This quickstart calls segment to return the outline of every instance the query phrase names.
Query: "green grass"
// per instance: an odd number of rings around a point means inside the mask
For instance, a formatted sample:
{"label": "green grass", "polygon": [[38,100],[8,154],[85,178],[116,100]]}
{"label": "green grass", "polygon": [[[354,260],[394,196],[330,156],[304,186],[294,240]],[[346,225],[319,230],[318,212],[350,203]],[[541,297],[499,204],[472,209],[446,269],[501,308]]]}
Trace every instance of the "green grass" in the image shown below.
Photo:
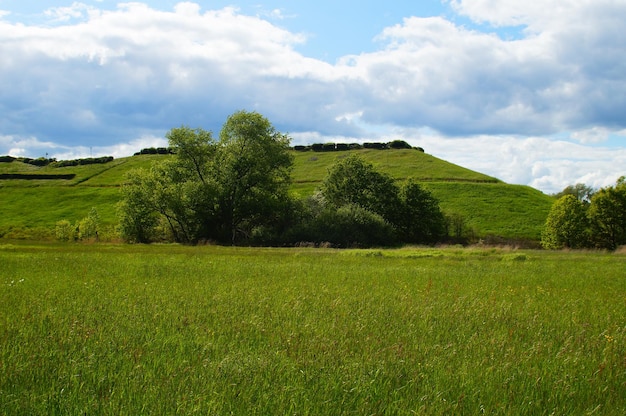
{"label": "green grass", "polygon": [[257,249],[214,247],[83,245],[20,245],[0,244],[0,413],[32,415],[77,414],[425,414],[586,414],[623,415],[626,411],[626,257],[622,254],[522,251],[495,249],[435,249],[367,250]]}
{"label": "green grass", "polygon": [[553,198],[527,186],[498,183],[477,183],[469,185],[465,183],[455,182],[426,182],[423,186],[432,192],[435,197],[441,201],[442,211],[453,213],[459,213],[467,219],[467,225],[476,230],[482,236],[489,235],[504,236],[515,239],[539,239],[543,225],[553,202]]}
{"label": "green grass", "polygon": [[453,164],[416,150],[380,150],[365,149],[349,152],[294,152],[294,163],[295,167],[292,178],[297,189],[305,189],[304,194],[310,194],[312,189],[321,183],[331,166],[338,160],[350,154],[356,153],[365,160],[371,163],[378,169],[389,174],[396,180],[405,180],[409,178],[424,181],[445,181],[480,182],[499,182],[497,179]]}
{"label": "green grass", "polygon": [[[354,152],[400,182],[412,177],[430,189],[439,200],[444,212],[462,214],[479,237],[493,235],[514,239],[538,240],[553,199],[532,188],[516,185],[508,185],[494,178],[453,164],[416,150],[381,150],[363,149]],[[105,225],[112,228],[115,223],[115,205],[119,198],[118,187],[123,182],[125,173],[132,168],[149,168],[153,162],[172,156],[143,155],[119,159],[106,164],[59,168],[47,167],[40,168],[18,162],[0,163],[0,173],[36,173],[77,174],[73,180],[0,180],[0,237],[39,237],[52,234],[56,222],[64,218],[73,222],[85,217],[92,207],[96,207]],[[293,152],[294,161],[292,193],[301,197],[310,196],[321,183],[331,166],[340,158],[346,157],[349,152]]]}

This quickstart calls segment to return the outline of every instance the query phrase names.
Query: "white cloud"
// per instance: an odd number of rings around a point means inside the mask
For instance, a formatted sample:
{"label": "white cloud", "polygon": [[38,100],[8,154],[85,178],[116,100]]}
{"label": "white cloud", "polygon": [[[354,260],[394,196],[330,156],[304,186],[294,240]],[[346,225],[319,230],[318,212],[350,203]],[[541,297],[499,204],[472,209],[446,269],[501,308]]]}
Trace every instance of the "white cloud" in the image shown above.
{"label": "white cloud", "polygon": [[571,138],[584,144],[589,143],[599,143],[607,141],[611,133],[610,129],[603,127],[594,127],[582,130],[571,133]]}
{"label": "white cloud", "polygon": [[93,9],[89,6],[79,2],[74,2],[71,6],[65,7],[58,7],[50,8],[43,13],[54,22],[60,23],[61,22],[66,22],[75,19],[80,19],[84,18],[89,11]]}
{"label": "white cloud", "polygon": [[414,145],[423,147],[427,153],[468,168],[494,176],[508,183],[529,185],[548,193],[556,193],[569,186],[580,182],[596,188],[614,184],[617,179],[626,173],[626,148],[618,149],[577,144],[567,141],[542,137],[482,136],[459,138],[452,138],[433,135],[422,135],[418,132],[406,131],[398,135]]}
{"label": "white cloud", "polygon": [[[294,48],[307,39],[304,35],[287,31],[258,16],[247,16],[232,8],[204,11],[197,3],[181,2],[171,11],[157,10],[144,3],[123,3],[113,10],[102,10],[79,3],[49,10],[50,25],[40,26],[11,23],[0,19],[0,131],[8,137],[30,137],[37,142],[14,139],[0,142],[0,153],[13,148],[36,155],[52,142],[61,152],[80,153],[87,147],[109,149],[111,154],[123,150],[138,137],[160,138],[168,129],[183,124],[217,131],[228,114],[240,109],[258,110],[284,131],[289,131],[297,140],[365,141],[393,131],[421,132],[420,145],[453,161],[515,183],[527,183],[553,192],[583,177],[596,186],[611,177],[625,160],[620,150],[605,151],[599,146],[626,127],[626,43],[622,34],[626,13],[626,4],[609,0],[547,0],[543,2],[508,0],[450,0],[454,9],[474,20],[496,26],[525,25],[521,39],[511,40],[463,27],[441,17],[423,18],[413,17],[384,30],[378,38],[379,50],[347,56],[332,64],[301,55]],[[278,10],[270,19],[286,17]],[[449,150],[457,145],[462,151]]]}
{"label": "white cloud", "polygon": [[106,156],[112,156],[118,158],[131,155],[139,151],[144,148],[157,147],[167,147],[167,140],[163,137],[149,135],[145,135],[125,142],[123,141],[109,145],[95,146],[82,145],[70,146],[50,141],[40,141],[33,137],[0,136],[0,149],[9,149],[5,151],[0,150],[0,155],[10,155],[14,157],[29,157],[33,158],[44,157],[55,158],[58,160],[70,160],[80,158]]}

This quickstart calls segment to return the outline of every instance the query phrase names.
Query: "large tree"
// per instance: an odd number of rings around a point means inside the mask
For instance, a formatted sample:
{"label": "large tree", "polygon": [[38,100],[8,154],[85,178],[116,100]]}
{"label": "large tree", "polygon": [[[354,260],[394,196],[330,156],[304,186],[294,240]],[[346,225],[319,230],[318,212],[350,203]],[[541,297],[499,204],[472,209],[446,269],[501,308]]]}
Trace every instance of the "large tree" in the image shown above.
{"label": "large tree", "polygon": [[603,248],[614,249],[621,245],[626,244],[626,177],[621,176],[615,186],[611,186],[600,189],[591,199],[591,203],[589,209],[589,216],[591,224],[594,243],[598,246]]}
{"label": "large tree", "polygon": [[586,246],[588,241],[587,235],[588,223],[584,204],[575,196],[571,194],[566,194],[554,202],[548,215],[542,234],[541,244],[544,248],[551,249],[559,249],[564,247],[571,248],[580,248]]}
{"label": "large tree", "polygon": [[400,214],[396,222],[400,233],[400,238],[407,243],[431,243],[439,241],[447,234],[446,220],[440,208],[438,200],[428,191],[412,180],[408,180],[400,189]]}
{"label": "large tree", "polygon": [[150,239],[158,223],[163,224],[175,241],[194,243],[203,239],[234,243],[249,236],[255,227],[270,227],[278,221],[277,216],[286,211],[281,207],[288,202],[288,190],[292,160],[289,150],[289,140],[287,136],[277,132],[267,119],[258,113],[241,111],[230,116],[224,125],[219,141],[215,141],[209,131],[184,127],[172,129],[166,136],[174,153],[172,158],[155,164],[149,171],[134,171],[130,173],[122,191],[123,198],[120,204],[120,229],[127,240],[143,242]]}
{"label": "large tree", "polygon": [[[407,181],[402,187],[398,187],[393,178],[376,170],[374,166],[354,154],[337,162],[330,170],[321,187],[321,193],[325,201],[339,213],[341,208],[348,206],[357,206],[378,216],[392,226],[395,233],[394,239],[388,238],[388,234],[378,233],[383,237],[378,240],[389,242],[393,240],[408,243],[432,243],[440,240],[446,233],[445,220],[437,200],[417,183],[411,180]],[[359,219],[374,217],[363,215],[359,210],[352,209],[341,211],[345,214],[359,213]],[[362,227],[372,227],[364,221],[355,221],[352,230]],[[346,223],[345,217],[340,220]],[[353,230],[350,234],[357,234]]]}
{"label": "large tree", "polygon": [[242,237],[249,237],[254,228],[274,225],[280,222],[279,214],[284,212],[283,207],[289,203],[288,189],[290,185],[293,157],[289,151],[289,137],[277,131],[267,119],[258,113],[254,112],[239,111],[228,118],[221,131],[217,154],[212,167],[212,173],[217,185],[217,204],[219,215],[219,221],[222,226],[222,239],[229,238],[233,242]]}
{"label": "large tree", "polygon": [[399,189],[391,177],[376,170],[374,166],[355,155],[351,155],[334,163],[320,188],[321,193],[327,202],[336,207],[352,204],[358,205],[381,216],[386,220],[393,223],[397,219],[399,203]]}

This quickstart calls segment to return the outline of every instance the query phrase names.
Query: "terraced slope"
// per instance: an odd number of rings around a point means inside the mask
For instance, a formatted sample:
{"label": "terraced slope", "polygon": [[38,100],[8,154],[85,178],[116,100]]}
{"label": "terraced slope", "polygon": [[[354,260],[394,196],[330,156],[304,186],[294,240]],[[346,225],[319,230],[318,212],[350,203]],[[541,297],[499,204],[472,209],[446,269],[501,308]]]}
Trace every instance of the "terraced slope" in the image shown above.
{"label": "terraced slope", "polygon": [[[439,199],[442,209],[447,213],[461,215],[478,236],[492,235],[513,239],[538,239],[544,222],[553,200],[548,196],[535,189],[525,186],[507,184],[495,178],[465,168],[416,150],[385,150],[364,149],[341,152],[294,152],[293,193],[303,197],[313,193],[335,161],[354,152],[399,181],[413,178],[419,181]],[[115,205],[119,197],[118,188],[128,170],[140,167],[148,168],[153,162],[172,156],[142,155],[118,159],[104,165],[90,165],[58,168],[33,166],[18,162],[0,164],[0,237],[9,238],[24,237],[39,238],[51,234],[55,223],[62,218],[73,222],[86,216],[92,207],[97,207],[103,226],[113,228],[116,222]],[[1,179],[9,174],[38,175],[38,179]],[[57,179],[41,179],[41,175],[66,175]]]}

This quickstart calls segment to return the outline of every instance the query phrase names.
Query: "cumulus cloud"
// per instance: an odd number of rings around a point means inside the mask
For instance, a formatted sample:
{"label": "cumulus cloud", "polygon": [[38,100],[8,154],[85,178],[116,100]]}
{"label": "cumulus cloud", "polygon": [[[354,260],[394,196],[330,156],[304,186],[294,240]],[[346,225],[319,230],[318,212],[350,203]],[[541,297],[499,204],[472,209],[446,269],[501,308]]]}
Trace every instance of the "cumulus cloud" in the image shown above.
{"label": "cumulus cloud", "polygon": [[626,174],[626,148],[593,147],[575,143],[565,140],[543,137],[479,136],[460,138],[445,137],[429,132],[425,134],[419,131],[408,130],[399,133],[394,137],[403,139],[414,145],[423,147],[426,152],[443,159],[498,178],[509,183],[530,185],[547,193],[557,193],[569,185],[584,183],[597,189],[604,186],[613,185],[618,178]]}
{"label": "cumulus cloud", "polygon": [[[33,138],[40,144],[0,141],[1,148],[40,151],[46,143],[56,143],[59,148],[124,149],[125,143],[162,136],[169,129],[183,124],[217,131],[228,115],[239,109],[257,110],[268,117],[278,128],[301,140],[311,138],[363,141],[401,131],[434,131],[425,147],[437,148],[443,143],[470,149],[465,157],[447,152],[458,162],[514,182],[533,184],[547,190],[562,184],[559,177],[582,172],[570,166],[585,166],[595,183],[614,173],[584,164],[588,161],[560,156],[582,149],[607,164],[607,155],[597,148],[611,135],[626,129],[626,41],[622,35],[626,5],[610,0],[548,0],[542,3],[516,0],[448,0],[453,9],[475,21],[496,27],[515,25],[524,27],[521,38],[510,40],[439,17],[408,17],[400,24],[386,28],[376,39],[378,50],[343,57],[333,64],[304,56],[295,49],[307,39],[271,23],[286,16],[280,10],[251,17],[231,7],[207,11],[195,2],[180,2],[171,11],[158,10],[144,3],[121,3],[112,11],[76,2],[69,7],[49,9],[47,24],[35,25],[12,23],[0,17],[0,133],[23,141]],[[570,132],[569,141],[555,139]]]}

